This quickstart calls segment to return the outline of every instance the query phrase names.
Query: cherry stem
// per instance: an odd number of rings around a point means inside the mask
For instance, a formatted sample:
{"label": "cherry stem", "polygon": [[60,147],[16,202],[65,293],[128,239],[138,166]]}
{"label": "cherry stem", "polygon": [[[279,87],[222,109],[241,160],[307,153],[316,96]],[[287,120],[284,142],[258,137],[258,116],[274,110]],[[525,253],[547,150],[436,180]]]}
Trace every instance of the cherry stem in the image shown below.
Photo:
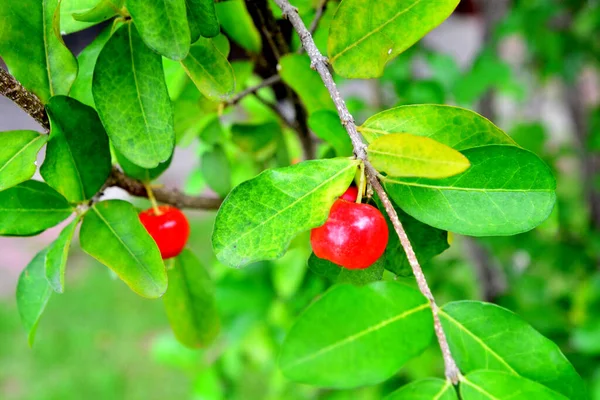
{"label": "cherry stem", "polygon": [[162,213],[159,208],[150,183],[148,182],[143,182],[143,184],[146,190],[149,199],[156,216],[162,215]]}
{"label": "cherry stem", "polygon": [[356,201],[356,203],[361,203],[365,193],[366,187],[365,170],[364,163],[360,163],[359,170],[360,168],[360,175],[358,189],[358,193]]}
{"label": "cherry stem", "polygon": [[299,35],[302,44],[311,61],[311,67],[318,72],[336,107],[342,124],[346,130],[351,140],[356,158],[362,161],[368,182],[378,195],[395,229],[412,269],[420,291],[428,300],[432,309],[434,328],[444,360],[446,378],[455,385],[458,383],[461,375],[456,363],[452,356],[447,339],[439,318],[439,308],[436,303],[411,244],[394,207],[378,178],[379,173],[367,160],[366,146],[363,138],[358,131],[353,118],[348,109],[336,85],[328,65],[328,61],[318,49],[309,31],[299,15],[297,9],[290,4],[288,0],[274,0]]}

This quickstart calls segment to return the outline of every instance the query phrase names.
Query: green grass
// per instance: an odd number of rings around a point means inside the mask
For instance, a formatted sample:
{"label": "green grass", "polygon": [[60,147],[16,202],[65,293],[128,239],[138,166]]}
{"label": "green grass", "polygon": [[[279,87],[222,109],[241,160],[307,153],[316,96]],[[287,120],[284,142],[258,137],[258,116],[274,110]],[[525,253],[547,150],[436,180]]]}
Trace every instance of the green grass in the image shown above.
{"label": "green grass", "polygon": [[190,392],[190,379],[176,370],[163,366],[152,360],[151,345],[154,336],[170,331],[161,300],[148,300],[138,297],[121,282],[112,278],[107,269],[79,253],[70,259],[66,292],[62,295],[53,295],[39,325],[36,340],[32,350],[28,347],[25,332],[21,326],[14,299],[0,301],[0,398],[4,400],[99,399],[185,399]]}

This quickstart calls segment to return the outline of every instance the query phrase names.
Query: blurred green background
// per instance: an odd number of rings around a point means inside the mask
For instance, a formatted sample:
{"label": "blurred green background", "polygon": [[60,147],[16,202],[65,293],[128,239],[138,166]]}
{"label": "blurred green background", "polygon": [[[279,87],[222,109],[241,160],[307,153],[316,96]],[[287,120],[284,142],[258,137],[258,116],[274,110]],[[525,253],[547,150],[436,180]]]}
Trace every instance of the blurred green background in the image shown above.
{"label": "blurred green background", "polygon": [[[595,400],[600,398],[600,0],[482,0],[463,2],[449,20],[389,65],[382,79],[366,81],[341,81],[341,88],[358,122],[378,111],[401,104],[434,103],[456,104],[479,111],[513,136],[518,143],[542,156],[554,170],[558,181],[558,202],[550,219],[534,231],[511,237],[473,239],[453,235],[450,249],[423,267],[439,303],[464,299],[484,299],[511,309],[558,344],[586,381]],[[289,382],[276,369],[278,348],[297,315],[331,284],[306,269],[307,235],[297,238],[289,255],[274,263],[260,263],[238,271],[217,264],[209,245],[214,213],[189,212],[193,233],[189,245],[215,279],[223,330],[217,341],[207,350],[188,350],[179,345],[171,334],[161,300],[142,300],[74,244],[69,258],[66,294],[53,296],[42,319],[33,349],[29,349],[13,298],[18,275],[36,252],[56,237],[61,227],[54,228],[35,238],[0,238],[0,399],[13,400],[80,399],[378,399],[411,379],[443,375],[441,358],[436,345],[403,367],[393,379],[378,386],[346,391],[321,390]],[[160,181],[194,194],[207,190],[199,163],[204,149],[194,140],[188,147],[177,151],[172,166]],[[6,99],[0,97],[0,130],[32,128],[35,124]],[[235,183],[248,178],[266,165],[239,158],[239,165],[232,165]],[[76,52],[98,32],[94,30],[65,38]],[[248,101],[245,110],[250,120],[265,110]],[[234,57],[244,53],[231,38]],[[108,197],[124,197],[124,192],[110,191]],[[180,135],[191,136],[188,126]]]}

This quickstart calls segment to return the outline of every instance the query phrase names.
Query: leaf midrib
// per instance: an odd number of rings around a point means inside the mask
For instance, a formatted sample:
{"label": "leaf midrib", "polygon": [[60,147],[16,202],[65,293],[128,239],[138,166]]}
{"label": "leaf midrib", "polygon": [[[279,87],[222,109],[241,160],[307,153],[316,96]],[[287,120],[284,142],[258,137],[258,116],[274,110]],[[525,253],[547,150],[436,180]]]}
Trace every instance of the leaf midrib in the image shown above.
{"label": "leaf midrib", "polygon": [[257,229],[263,226],[273,219],[282,214],[286,211],[294,206],[298,203],[318,190],[342,174],[348,169],[357,167],[354,161],[352,164],[344,168],[339,171],[334,175],[321,183],[310,191],[305,193],[304,195],[298,198],[293,202],[268,218],[248,231],[239,236],[238,238],[231,242],[218,253],[222,253],[232,247],[242,239],[253,232]]}
{"label": "leaf midrib", "polygon": [[160,291],[160,287],[156,283],[153,278],[153,276],[150,272],[147,266],[138,259],[138,258],[131,250],[112,227],[106,219],[102,215],[97,209],[96,206],[93,206],[92,209],[101,220],[127,251],[134,259],[138,265],[142,267],[142,269],[145,273],[150,279],[149,280],[154,287]]}
{"label": "leaf midrib", "polygon": [[403,312],[395,316],[382,321],[359,332],[349,336],[337,342],[331,344],[313,353],[303,357],[285,366],[284,369],[289,369],[321,356],[325,354],[349,343],[351,343],[364,336],[384,328],[389,325],[427,308],[431,305],[427,302],[412,309]]}
{"label": "leaf midrib", "polygon": [[465,384],[468,386],[473,388],[480,393],[488,397],[489,399],[494,400],[502,400],[492,395],[486,391],[482,388],[469,381],[468,379],[464,378],[465,379],[461,380],[461,384]]}
{"label": "leaf midrib", "polygon": [[45,139],[45,137],[41,135],[38,135],[38,136],[29,142],[9,159],[7,161],[0,169],[0,173],[13,161],[22,153],[33,144],[39,140],[41,139]]}
{"label": "leaf midrib", "polygon": [[405,155],[377,150],[369,149],[368,151],[369,153],[392,157],[393,158],[403,159],[426,162],[434,164],[442,164],[463,166],[467,166],[470,164],[463,162],[454,161],[432,158],[425,158]]}
{"label": "leaf midrib", "polygon": [[409,11],[421,2],[423,0],[417,0],[410,6],[400,11],[395,15],[387,21],[378,27],[368,33],[350,45],[348,46],[331,58],[330,64],[332,64],[340,57],[345,53],[358,45],[376,33],[382,30],[388,25],[394,21],[399,17]]}
{"label": "leaf midrib", "polygon": [[409,186],[438,190],[459,191],[488,193],[491,192],[504,192],[508,193],[521,192],[527,193],[530,192],[546,192],[551,193],[555,191],[552,189],[514,189],[492,188],[470,188],[466,187],[444,186],[432,185],[424,184],[413,182],[406,182],[394,179],[385,178],[383,181],[385,183]]}
{"label": "leaf midrib", "polygon": [[441,308],[439,311],[440,316],[444,316],[447,320],[451,322],[463,332],[467,333],[471,337],[487,351],[492,355],[512,373],[516,375],[519,375],[504,359],[487,345],[482,339],[477,336],[458,321],[453,318]]}

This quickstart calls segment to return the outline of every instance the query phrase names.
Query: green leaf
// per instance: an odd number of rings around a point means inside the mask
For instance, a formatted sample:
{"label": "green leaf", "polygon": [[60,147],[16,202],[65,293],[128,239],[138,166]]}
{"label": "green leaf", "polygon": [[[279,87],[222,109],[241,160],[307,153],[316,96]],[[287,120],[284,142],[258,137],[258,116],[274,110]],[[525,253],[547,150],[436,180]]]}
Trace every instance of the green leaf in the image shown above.
{"label": "green leaf", "polygon": [[0,148],[0,191],[7,189],[31,178],[34,174],[36,170],[36,160],[38,152],[48,139],[48,135],[42,135],[34,131],[23,130],[18,131],[0,132],[0,142],[2,145]]}
{"label": "green leaf", "polygon": [[425,136],[460,151],[475,147],[493,144],[517,145],[514,141],[505,133],[488,120],[477,113],[457,107],[438,105],[415,105],[397,107],[378,113],[366,120],[358,129],[369,143],[382,135],[401,132],[409,132],[413,135]]}
{"label": "green leaf", "polygon": [[93,72],[99,55],[101,51],[111,35],[112,27],[108,26],[78,55],[77,60],[79,65],[79,69],[77,77],[74,82],[70,92],[69,96],[76,99],[85,104],[92,107],[95,107],[92,91]]}
{"label": "green leaf", "polygon": [[4,1],[0,9],[0,19],[3,25],[0,31],[0,54],[12,75],[24,85],[22,86],[35,93],[44,104],[54,95],[67,94],[77,74],[77,63],[74,57],[54,30],[54,18],[60,18],[59,12],[55,14],[59,0],[21,0],[19,1]]}
{"label": "green leaf", "polygon": [[186,0],[127,0],[127,8],[130,13],[134,23],[144,43],[153,50],[166,57],[175,60],[182,60],[187,56],[190,49],[191,37],[187,19]]}
{"label": "green leaf", "polygon": [[64,293],[65,272],[69,249],[76,228],[80,221],[81,217],[79,216],[63,229],[56,240],[48,247],[45,259],[45,272],[46,278],[51,287],[56,293]]}
{"label": "green leaf", "polygon": [[206,37],[216,37],[220,32],[220,26],[217,17],[215,4],[214,0],[186,0],[188,21],[191,34],[191,42],[195,43],[201,36]]}
{"label": "green leaf", "polygon": [[[50,139],[47,147],[45,160],[40,170],[41,175],[47,183],[71,202],[80,202],[92,198],[100,189],[110,175],[111,167],[111,158],[108,138],[95,110],[73,99],[63,96],[54,96],[46,107],[51,125]],[[86,140],[81,140],[84,135]]]}
{"label": "green leaf", "polygon": [[549,167],[532,152],[513,146],[492,145],[473,148],[461,152],[468,158],[472,166],[464,173],[453,177],[442,179],[410,178],[386,178],[385,183],[386,189],[396,204],[413,217],[427,224],[438,228],[470,236],[511,235],[531,230],[545,220],[553,209],[556,197],[555,192],[556,183]]}
{"label": "green leaf", "polygon": [[488,369],[506,372],[536,381],[572,399],[582,399],[587,398],[582,380],[573,367],[555,344],[543,336],[518,316],[507,310],[493,304],[471,301],[461,301],[447,304],[440,310],[440,318],[450,345],[451,351],[461,371],[467,373],[481,369]]}
{"label": "green leaf", "polygon": [[52,290],[46,279],[44,271],[44,262],[47,250],[45,249],[38,253],[22,272],[17,283],[16,296],[17,305],[22,322],[28,334],[28,342],[31,347],[33,344],[38,323],[52,293]]}
{"label": "green leaf", "polygon": [[120,11],[124,4],[125,0],[100,0],[94,7],[83,12],[77,12],[72,14],[73,19],[80,22],[87,22],[95,24],[105,21],[115,16],[120,15]]}
{"label": "green leaf", "polygon": [[366,286],[339,285],[333,288],[308,307],[292,328],[283,344],[279,362],[282,371],[286,377],[295,381],[323,387],[350,388],[380,383],[393,376],[404,363],[428,347],[433,335],[433,321],[428,301],[416,290],[395,282],[377,282]]}
{"label": "green leaf", "polygon": [[212,39],[204,38],[200,38],[195,44],[191,46],[189,53],[186,58],[181,61],[181,64],[200,92],[208,98],[215,101],[221,101],[226,99],[235,92],[235,79],[233,69],[225,55],[222,54],[215,45]]}
{"label": "green leaf", "polygon": [[302,247],[290,248],[283,257],[273,262],[272,273],[272,277],[273,285],[277,294],[281,299],[290,300],[299,290],[306,274],[306,261],[309,250],[307,246]]}
{"label": "green leaf", "polygon": [[94,204],[84,217],[80,232],[81,249],[111,269],[136,293],[146,298],[157,298],[163,295],[167,288],[167,278],[165,267],[156,244],[139,220],[136,209],[129,202],[118,200],[111,200]]}
{"label": "green leaf", "polygon": [[164,172],[168,169],[172,161],[173,156],[169,157],[169,159],[161,163],[157,167],[150,169],[140,167],[128,160],[128,159],[115,149],[114,152],[118,162],[122,169],[124,173],[128,176],[143,182],[150,182],[154,180],[160,176]]}
{"label": "green leaf", "polygon": [[80,31],[96,24],[95,22],[82,22],[78,21],[73,18],[73,13],[82,13],[94,8],[98,4],[99,0],[62,0],[60,4],[60,29],[63,34],[68,34]]}
{"label": "green leaf", "polygon": [[385,400],[458,400],[456,392],[452,384],[448,381],[435,378],[428,378],[409,383],[386,397]]}
{"label": "green leaf", "polygon": [[366,269],[358,270],[350,270],[342,267],[337,280],[338,283],[350,283],[354,285],[363,285],[382,280],[383,275],[385,268],[386,260],[385,256],[381,256],[376,262]]}
{"label": "green leaf", "polygon": [[219,317],[215,300],[213,284],[206,270],[192,252],[186,249],[176,258],[172,261],[173,265],[167,272],[169,285],[163,299],[170,324],[178,340],[187,347],[205,347],[212,342],[219,332],[220,326]]}
{"label": "green leaf", "polygon": [[337,111],[328,91],[324,86],[318,73],[311,69],[309,56],[302,54],[289,54],[282,57],[279,62],[281,68],[279,72],[282,80],[294,90],[299,96],[308,111],[309,115],[320,110],[324,110]]}
{"label": "green leaf", "polygon": [[312,252],[308,259],[308,268],[315,274],[336,283],[341,271],[341,267],[327,260],[319,258]]}
{"label": "green leaf", "polygon": [[228,194],[231,189],[231,166],[228,158],[224,150],[220,145],[216,145],[213,149],[204,153],[201,158],[200,169],[209,187],[216,192],[219,196],[224,197]]}
{"label": "green leaf", "polygon": [[[448,235],[446,231],[440,230],[423,223],[407,214],[401,209],[394,204],[394,207],[410,241],[414,251],[420,264],[424,264],[437,255],[449,248]],[[401,244],[397,235],[391,233],[385,252],[386,263],[385,268],[397,275],[402,276],[408,276],[412,274],[412,270],[403,247]],[[390,232],[394,232],[394,228],[378,198],[375,196],[377,207],[381,210],[386,220]]]}
{"label": "green leaf", "polygon": [[64,220],[74,211],[65,198],[45,183],[34,180],[30,180],[0,192],[0,235],[9,235],[26,236],[36,234],[56,225]]}
{"label": "green leaf", "polygon": [[234,41],[246,50],[257,54],[261,52],[262,44],[260,34],[256,28],[247,10],[243,0],[228,0],[228,1],[216,3],[216,8],[218,19],[224,32]]}
{"label": "green leaf", "polygon": [[310,115],[308,122],[310,129],[320,138],[332,145],[338,156],[351,156],[353,153],[353,149],[352,144],[347,132],[343,127],[337,113],[329,110],[320,110],[322,111],[317,111]]}
{"label": "green leaf", "polygon": [[[512,375],[504,372],[481,370],[469,374],[461,380],[460,387],[461,398],[465,400],[567,400],[568,398],[537,383],[518,376]],[[586,397],[568,397],[571,399],[583,399]]]}
{"label": "green leaf", "polygon": [[368,156],[370,161],[377,170],[396,177],[411,177],[444,178],[456,175],[468,169],[470,165],[469,160],[459,152],[430,138],[402,133],[384,135],[374,140],[368,147]]}
{"label": "green leaf", "polygon": [[338,158],[334,159],[308,161],[288,167],[265,171],[256,177],[239,185],[230,193],[217,214],[212,239],[213,249],[219,261],[230,266],[239,267],[256,261],[275,259],[283,255],[291,240],[299,233],[323,224],[335,199],[345,191],[354,177],[358,162],[354,160]]}
{"label": "green leaf", "polygon": [[173,112],[164,78],[161,57],[147,48],[141,40],[134,26],[130,23],[118,29],[111,37],[99,55],[93,77],[93,96],[101,120],[115,148],[135,164],[145,168],[153,168],[170,157],[173,151],[174,143]]}
{"label": "green leaf", "polygon": [[335,71],[342,76],[350,78],[373,78],[381,76],[387,63],[415,43],[450,16],[460,0],[382,0],[374,2],[366,2],[362,0],[344,0],[340,5],[331,23],[328,45],[329,60]]}
{"label": "green leaf", "polygon": [[251,154],[259,161],[264,161],[273,156],[277,149],[278,142],[278,138],[282,135],[281,130],[281,126],[276,122],[269,122],[262,124],[234,124],[231,128],[231,140],[243,151]]}

